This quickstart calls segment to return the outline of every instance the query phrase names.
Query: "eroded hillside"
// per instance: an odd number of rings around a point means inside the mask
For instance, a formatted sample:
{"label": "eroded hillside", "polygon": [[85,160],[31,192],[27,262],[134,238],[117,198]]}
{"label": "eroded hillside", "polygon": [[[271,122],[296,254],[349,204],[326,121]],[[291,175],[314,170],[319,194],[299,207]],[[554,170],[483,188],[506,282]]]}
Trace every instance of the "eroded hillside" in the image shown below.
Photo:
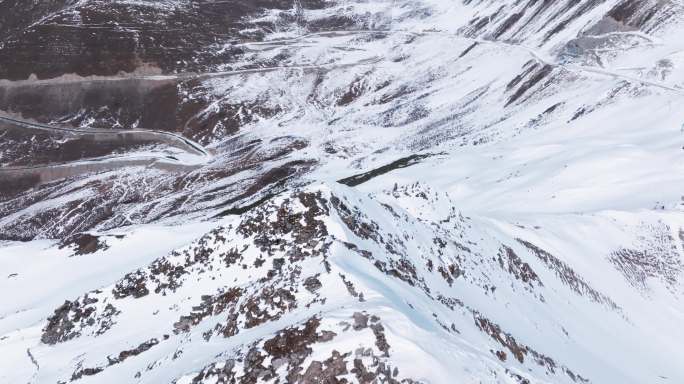
{"label": "eroded hillside", "polygon": [[684,381],[681,361],[684,230],[682,140],[684,84],[684,5],[675,0],[489,1],[324,1],[96,0],[25,2],[0,0],[0,282],[0,328],[0,382],[187,383],[678,383]]}

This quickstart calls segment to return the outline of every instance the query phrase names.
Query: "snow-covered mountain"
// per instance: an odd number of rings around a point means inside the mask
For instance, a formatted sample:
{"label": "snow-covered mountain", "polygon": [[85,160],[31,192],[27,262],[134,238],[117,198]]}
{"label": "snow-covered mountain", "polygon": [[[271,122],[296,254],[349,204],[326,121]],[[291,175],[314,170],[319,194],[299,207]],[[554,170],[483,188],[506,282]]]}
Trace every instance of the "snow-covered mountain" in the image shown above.
{"label": "snow-covered mountain", "polygon": [[684,108],[684,3],[677,0],[330,0],[64,0],[34,1],[0,0],[0,383],[595,383],[676,384],[684,382]]}

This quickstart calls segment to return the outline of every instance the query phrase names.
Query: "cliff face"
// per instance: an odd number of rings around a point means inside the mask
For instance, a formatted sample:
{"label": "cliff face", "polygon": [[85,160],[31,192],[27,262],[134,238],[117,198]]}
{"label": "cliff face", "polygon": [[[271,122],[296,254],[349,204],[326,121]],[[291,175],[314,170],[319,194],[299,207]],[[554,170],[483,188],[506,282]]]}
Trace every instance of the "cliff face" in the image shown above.
{"label": "cliff face", "polygon": [[684,94],[684,9],[678,1],[649,0],[515,1],[182,1],[0,1],[0,272],[0,321],[0,382],[179,383],[651,383],[684,382],[681,363],[684,230],[681,131],[684,113],[677,108]]}
{"label": "cliff face", "polygon": [[[237,33],[248,26],[240,20],[271,10],[284,10],[292,7],[292,2],[245,2],[143,1],[137,2],[85,1],[29,5],[3,2],[3,15],[14,20],[3,29],[3,60],[0,66],[0,77],[13,80],[27,79],[31,74],[41,79],[58,77],[63,74],[112,76],[121,72],[130,73],[141,70],[171,72],[186,70],[199,70],[228,62],[235,56],[227,52],[222,55],[211,49],[214,44],[241,37]],[[254,37],[262,36],[259,26],[255,25]],[[264,23],[260,27],[267,28],[270,23]]]}

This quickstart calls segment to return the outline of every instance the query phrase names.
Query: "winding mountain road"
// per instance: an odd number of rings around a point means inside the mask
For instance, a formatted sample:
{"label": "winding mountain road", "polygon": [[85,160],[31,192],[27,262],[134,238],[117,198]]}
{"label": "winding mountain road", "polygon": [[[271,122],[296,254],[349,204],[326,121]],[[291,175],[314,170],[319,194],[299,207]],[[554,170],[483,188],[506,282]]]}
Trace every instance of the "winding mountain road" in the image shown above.
{"label": "winding mountain road", "polygon": [[122,135],[139,135],[159,139],[159,141],[188,151],[207,158],[208,161],[212,156],[203,146],[179,134],[171,132],[163,131],[142,129],[120,130],[97,128],[77,128],[51,125],[28,121],[15,118],[0,114],[0,123],[5,123],[30,129],[36,129],[48,131],[69,133],[78,135],[82,134],[93,135],[107,135],[111,136]]}
{"label": "winding mountain road", "polygon": [[[116,156],[108,156],[79,160],[68,163],[23,167],[8,167],[0,168],[0,177],[26,172],[43,175],[50,175],[47,179],[54,179],[61,175],[72,175],[119,167],[135,165],[154,166],[167,169],[193,167],[211,161],[212,155],[201,145],[177,133],[143,129],[119,130],[95,128],[76,128],[51,125],[27,121],[4,115],[0,111],[0,122],[23,128],[59,132],[76,135],[93,135],[103,137],[116,137],[133,141],[160,142],[201,157],[201,161],[190,164],[169,156],[151,153]],[[413,31],[407,30],[333,30],[305,34],[297,37],[267,41],[237,43],[232,46],[249,47],[264,47],[270,49],[302,43],[302,41],[319,37],[340,37],[366,34],[404,34],[412,36],[423,36],[433,34],[466,40],[478,44],[486,44],[526,51],[536,62],[556,68],[562,68],[572,72],[599,75],[657,88],[684,96],[684,90],[668,84],[627,75],[608,69],[561,62],[548,57],[532,47],[496,40],[466,37],[455,33],[436,30]],[[42,80],[27,80],[11,83],[77,81],[112,81],[136,79],[165,81],[172,80],[202,79],[289,70],[334,69],[377,64],[383,59],[375,56],[352,62],[303,65],[276,66],[201,73],[186,73],[163,75],[120,76],[101,78],[87,78],[71,80],[52,79]]]}
{"label": "winding mountain road", "polygon": [[[563,63],[559,62],[547,57],[534,48],[519,44],[509,43],[504,41],[488,39],[467,37],[450,32],[431,30],[418,31],[400,30],[337,30],[333,31],[329,31],[306,34],[298,37],[285,39],[257,42],[252,42],[236,44],[235,46],[274,46],[274,47],[298,43],[308,38],[330,36],[336,37],[363,34],[383,34],[388,35],[394,33],[404,34],[412,36],[437,35],[447,36],[480,44],[487,44],[510,48],[518,50],[524,50],[540,63],[554,67],[561,67],[569,71],[578,72],[590,73],[623,80],[633,83],[639,83],[643,85],[649,86],[684,95],[684,90],[670,85],[655,81],[648,80],[633,76],[626,75],[610,69]],[[636,34],[652,43],[653,38],[643,33]],[[621,33],[624,34],[634,34],[636,33]]]}
{"label": "winding mountain road", "polygon": [[182,150],[193,156],[198,157],[198,161],[188,162],[166,154],[153,152],[133,153],[86,158],[63,163],[46,164],[27,166],[0,167],[0,180],[8,180],[29,179],[35,185],[89,173],[115,170],[124,167],[138,166],[151,167],[166,171],[186,171],[196,169],[212,160],[213,155],[201,145],[177,133],[161,131],[139,129],[129,130],[119,130],[96,128],[76,128],[51,125],[23,120],[0,114],[0,124],[3,123],[29,130],[40,130],[78,136],[92,136],[112,140],[124,141],[159,142]]}
{"label": "winding mountain road", "polygon": [[379,57],[373,57],[346,63],[335,62],[322,64],[300,65],[292,65],[264,67],[197,73],[192,72],[161,75],[131,75],[104,77],[92,77],[65,79],[60,78],[36,80],[24,80],[12,81],[0,80],[0,85],[5,86],[42,85],[56,83],[78,83],[128,81],[132,80],[163,81],[201,80],[214,78],[236,76],[248,74],[266,73],[284,70],[304,70],[337,69],[359,66],[372,65],[380,62],[383,59]]}

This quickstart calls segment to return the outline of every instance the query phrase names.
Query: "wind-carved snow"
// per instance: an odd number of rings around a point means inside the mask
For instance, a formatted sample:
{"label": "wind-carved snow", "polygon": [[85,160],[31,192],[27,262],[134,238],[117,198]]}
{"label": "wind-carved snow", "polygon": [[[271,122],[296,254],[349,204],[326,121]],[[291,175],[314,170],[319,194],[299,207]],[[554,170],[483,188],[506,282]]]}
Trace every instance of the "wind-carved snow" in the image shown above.
{"label": "wind-carved snow", "polygon": [[[187,171],[129,167],[81,175],[29,189],[0,203],[5,214],[0,223],[8,239],[32,241],[3,243],[0,249],[0,289],[18,294],[0,302],[0,382],[180,383],[331,382],[443,383],[462,382],[511,383],[677,383],[684,380],[681,363],[683,270],[682,161],[682,40],[681,3],[652,1],[460,2],[428,0],[405,2],[304,2],[247,16],[239,36],[215,43],[216,51],[241,53],[201,74],[184,71],[144,77],[146,81],[175,81],[189,114],[179,132],[211,153],[211,161]],[[183,8],[183,2],[134,2],[136,7]],[[261,25],[274,26],[261,39]]]}

